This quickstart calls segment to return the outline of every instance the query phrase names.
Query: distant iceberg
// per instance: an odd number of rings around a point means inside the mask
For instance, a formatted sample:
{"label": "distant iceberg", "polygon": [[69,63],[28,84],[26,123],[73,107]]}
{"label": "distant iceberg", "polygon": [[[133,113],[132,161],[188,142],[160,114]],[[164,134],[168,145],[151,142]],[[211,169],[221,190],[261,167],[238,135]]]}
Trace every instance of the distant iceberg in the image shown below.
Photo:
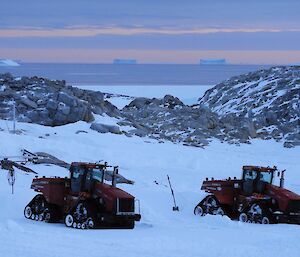
{"label": "distant iceberg", "polygon": [[0,66],[4,66],[15,67],[20,66],[20,64],[10,59],[0,59]]}
{"label": "distant iceberg", "polygon": [[114,59],[113,64],[137,64],[137,60],[135,59]]}
{"label": "distant iceberg", "polygon": [[200,59],[200,65],[222,65],[227,64],[227,63],[226,59]]}

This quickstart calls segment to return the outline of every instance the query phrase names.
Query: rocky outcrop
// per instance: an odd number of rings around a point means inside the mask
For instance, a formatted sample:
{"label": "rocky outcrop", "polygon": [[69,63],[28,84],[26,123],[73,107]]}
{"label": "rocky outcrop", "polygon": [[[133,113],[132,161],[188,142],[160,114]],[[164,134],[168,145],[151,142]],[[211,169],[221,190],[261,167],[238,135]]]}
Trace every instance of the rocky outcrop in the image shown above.
{"label": "rocky outcrop", "polygon": [[93,123],[90,128],[101,133],[113,133],[118,134],[123,133],[128,136],[134,135],[156,139],[160,141],[166,140],[191,146],[204,147],[213,139],[235,144],[250,143],[250,139],[274,139],[282,142],[285,147],[300,146],[300,67],[276,67],[269,69],[250,73],[232,78],[221,83],[206,92],[199,102],[193,106],[186,105],[177,98],[167,94],[163,99],[136,98],[120,111],[109,102],[105,100],[103,93],[80,89],[66,85],[64,81],[54,81],[36,77],[29,78],[25,77],[17,79],[8,74],[0,75],[0,119],[11,117],[12,104],[15,100],[17,120],[52,126],[61,125],[81,120],[89,122],[93,121],[95,114],[104,114],[118,118],[117,126],[98,123]]}
{"label": "rocky outcrop", "polygon": [[94,114],[106,114],[113,117],[118,117],[120,114],[119,110],[109,102],[105,100],[102,93],[88,90],[84,90],[66,85],[65,81],[51,80],[35,77],[30,77],[15,78],[9,74],[2,74],[0,77],[0,118],[4,119],[12,117],[12,106],[15,101],[17,120],[20,121],[34,123],[50,126],[57,126],[75,122],[80,120],[90,122],[94,120]]}
{"label": "rocky outcrop", "polygon": [[122,114],[136,128],[128,132],[129,135],[147,136],[161,140],[168,140],[194,146],[205,146],[214,138],[234,144],[249,143],[251,139],[273,139],[283,142],[285,147],[292,147],[300,145],[300,67],[276,67],[267,70],[263,70],[235,77],[221,83],[206,92],[197,105],[193,106],[184,105],[179,99],[171,96],[166,96],[162,99],[137,98],[122,110]]}
{"label": "rocky outcrop", "polygon": [[207,91],[203,97],[199,101],[199,106],[204,106],[210,109],[219,116],[220,122],[222,122],[224,127],[223,131],[225,135],[233,135],[237,140],[241,141],[246,134],[250,138],[273,139],[278,141],[283,140],[285,147],[292,147],[300,144],[300,66],[296,67],[276,67],[269,69],[250,73],[232,78],[217,85],[213,88]]}
{"label": "rocky outcrop", "polygon": [[[177,143],[182,142],[187,145],[198,146],[204,146],[208,144],[211,137],[220,133],[221,133],[218,120],[218,116],[213,113],[207,108],[194,108],[183,104],[178,98],[168,95],[167,95],[162,99],[158,99],[138,98],[133,101],[122,110],[122,114],[131,124],[135,129],[128,131],[127,136],[135,135],[143,137],[148,136],[155,139],[162,140],[168,140]],[[126,125],[123,121],[122,125]]]}

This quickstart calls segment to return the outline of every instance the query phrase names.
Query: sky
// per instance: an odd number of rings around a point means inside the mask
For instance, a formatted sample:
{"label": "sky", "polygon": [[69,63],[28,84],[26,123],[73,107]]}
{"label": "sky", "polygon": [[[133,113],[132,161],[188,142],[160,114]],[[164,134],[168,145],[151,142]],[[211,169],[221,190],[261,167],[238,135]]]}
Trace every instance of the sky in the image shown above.
{"label": "sky", "polygon": [[21,60],[25,62],[65,62],[110,63],[114,58],[135,59],[140,63],[199,63],[200,59],[226,58],[230,63],[255,64],[287,64],[300,62],[300,0],[294,0],[209,0],[151,0],[112,0],[108,1],[100,0],[1,0],[0,17],[0,58],[7,58]]}

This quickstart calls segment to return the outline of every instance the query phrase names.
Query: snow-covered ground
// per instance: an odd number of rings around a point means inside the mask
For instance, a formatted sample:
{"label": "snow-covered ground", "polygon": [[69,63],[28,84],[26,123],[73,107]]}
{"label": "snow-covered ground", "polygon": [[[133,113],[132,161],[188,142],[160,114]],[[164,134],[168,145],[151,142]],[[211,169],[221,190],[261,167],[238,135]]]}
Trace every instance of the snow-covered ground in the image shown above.
{"label": "snow-covered ground", "polygon": [[[126,177],[135,181],[135,185],[121,185],[122,188],[134,195],[141,201],[142,221],[138,222],[134,230],[88,230],[84,231],[66,228],[63,224],[47,224],[26,220],[23,216],[23,209],[35,194],[30,188],[33,176],[18,172],[15,187],[15,194],[11,196],[6,171],[0,170],[0,191],[2,206],[0,214],[0,256],[22,256],[26,257],[45,256],[124,256],[160,256],[164,257],[171,256],[219,256],[298,256],[300,249],[298,243],[300,238],[299,225],[269,225],[243,224],[232,221],[225,217],[214,217],[208,216],[201,218],[193,215],[193,208],[203,198],[204,193],[200,191],[201,181],[207,177],[221,178],[240,176],[241,166],[246,164],[261,165],[274,165],[286,170],[286,187],[300,194],[299,166],[300,168],[300,148],[284,149],[281,144],[271,141],[253,141],[251,145],[238,146],[225,144],[215,141],[206,149],[187,147],[166,142],[162,144],[149,139],[136,137],[128,138],[122,135],[100,134],[89,129],[89,124],[83,122],[54,128],[31,124],[17,124],[17,128],[24,130],[22,135],[9,134],[8,128],[12,128],[12,123],[0,119],[0,145],[0,157],[20,155],[20,150],[25,148],[31,151],[45,151],[67,161],[94,161],[105,160],[112,164],[120,166],[120,172]],[[166,94],[173,94],[184,101],[191,100],[194,104],[209,86],[159,87],[90,86],[91,89],[109,93],[135,96],[162,97]],[[64,168],[30,165],[41,176],[67,176],[68,172]],[[171,177],[179,207],[181,212],[172,212],[172,200],[166,177],[167,173]],[[112,102],[121,108],[131,99],[114,97]],[[97,115],[96,120],[108,124],[115,124],[118,120]],[[84,130],[88,132],[76,134],[77,130]]]}
{"label": "snow-covered ground", "polygon": [[[203,95],[206,91],[214,86],[211,85],[191,85],[171,86],[161,85],[133,86],[113,85],[109,86],[89,85],[74,85],[83,89],[88,89],[102,92],[107,93],[125,95],[133,97],[162,98],[168,94],[178,97],[184,103],[188,105],[197,104],[199,97]],[[124,97],[113,97],[108,99],[111,103],[115,104],[118,108],[122,108],[132,100],[132,99]]]}
{"label": "snow-covered ground", "polygon": [[[11,257],[21,256],[25,257],[46,256],[94,256],[101,257],[120,256],[167,257],[188,256],[207,257],[278,256],[293,257],[298,256],[300,251],[300,239],[299,226],[282,224],[274,225],[245,224],[222,217],[207,216],[202,218],[193,215],[193,208],[205,194],[200,191],[201,181],[207,177],[221,178],[240,176],[241,166],[246,164],[261,165],[275,165],[282,169],[286,169],[286,187],[300,193],[299,169],[300,165],[300,148],[286,149],[279,143],[272,141],[253,141],[251,145],[236,146],[214,142],[205,149],[176,145],[169,142],[161,143],[147,139],[135,137],[129,138],[123,135],[101,134],[89,129],[89,124],[83,122],[54,128],[31,124],[17,124],[17,128],[24,130],[22,135],[9,134],[7,126],[11,128],[11,124],[0,119],[0,152],[0,156],[18,156],[22,147],[32,151],[45,151],[67,161],[92,161],[105,160],[112,164],[120,166],[120,172],[126,177],[135,181],[135,185],[121,185],[121,187],[140,199],[142,219],[133,230],[85,230],[67,229],[64,224],[49,224],[28,220],[23,217],[23,209],[35,194],[30,188],[32,176],[17,171],[15,194],[11,195],[6,171],[0,170],[0,194],[1,198],[0,227],[0,256]],[[30,165],[41,176],[65,176],[69,173],[62,168],[39,165],[41,166]],[[181,212],[172,212],[172,200],[166,177],[167,173],[171,177],[179,207]],[[77,130],[85,130],[89,133],[75,134]]]}

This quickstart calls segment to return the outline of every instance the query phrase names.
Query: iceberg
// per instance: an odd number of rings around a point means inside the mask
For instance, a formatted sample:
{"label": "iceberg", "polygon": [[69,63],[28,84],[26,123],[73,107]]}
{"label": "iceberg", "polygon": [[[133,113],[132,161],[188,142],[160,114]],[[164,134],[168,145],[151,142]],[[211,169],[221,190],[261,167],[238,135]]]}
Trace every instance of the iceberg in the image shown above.
{"label": "iceberg", "polygon": [[14,61],[10,59],[0,59],[0,66],[5,66],[16,67],[21,65],[15,61]]}
{"label": "iceberg", "polygon": [[200,64],[203,65],[222,65],[227,64],[226,59],[200,59]]}
{"label": "iceberg", "polygon": [[135,59],[114,59],[113,64],[137,64],[137,60]]}

